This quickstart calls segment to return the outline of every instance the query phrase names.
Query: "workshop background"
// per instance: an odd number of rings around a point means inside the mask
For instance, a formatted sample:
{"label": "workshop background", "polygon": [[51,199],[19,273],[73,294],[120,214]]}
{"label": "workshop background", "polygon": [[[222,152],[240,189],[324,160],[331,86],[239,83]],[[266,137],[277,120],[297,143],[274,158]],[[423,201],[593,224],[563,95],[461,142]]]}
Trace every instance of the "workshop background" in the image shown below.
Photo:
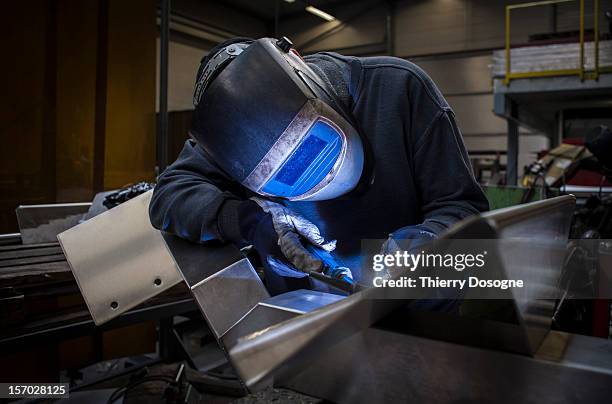
{"label": "workshop background", "polygon": [[[159,5],[154,0],[116,0],[55,1],[32,0],[6,3],[4,15],[10,16],[2,27],[4,83],[0,121],[3,146],[0,157],[0,233],[17,231],[14,209],[20,204],[89,201],[96,192],[154,178],[156,169],[157,100],[159,96]],[[173,160],[184,141],[191,114],[194,76],[201,58],[216,43],[234,36],[257,37],[287,35],[304,55],[325,49],[351,55],[392,55],[414,61],[432,77],[454,109],[468,150],[477,162],[500,155],[502,166],[506,161],[508,122],[493,112],[494,97],[492,74],[493,52],[505,47],[505,5],[519,2],[476,0],[385,1],[313,1],[336,19],[327,21],[306,11],[304,1],[218,1],[176,0],[172,1],[167,78],[168,150],[164,165]],[[579,1],[513,10],[510,37],[511,46],[577,42],[580,25]],[[593,104],[575,103],[567,107],[566,116],[574,117],[576,110],[591,110],[587,117],[576,117],[561,131],[556,128],[548,133],[520,124],[518,143],[518,172],[540,152],[559,143],[561,137],[584,137],[584,128],[610,123],[610,99]],[[604,11],[612,9],[612,1],[600,0],[598,17],[601,39],[609,38],[609,22]],[[593,39],[594,1],[586,1],[584,13],[585,37]],[[559,108],[553,114],[564,114]]]}
{"label": "workshop background", "polygon": [[[303,55],[326,50],[354,56],[391,55],[415,62],[432,77],[454,110],[476,174],[495,208],[535,199],[541,192],[552,195],[571,191],[587,199],[595,194],[601,207],[612,191],[609,172],[601,160],[585,168],[577,163],[593,156],[584,146],[612,126],[612,0],[551,1],[508,9],[522,1],[472,0],[406,0],[402,1],[340,0],[160,0],[24,0],[3,2],[0,36],[2,43],[2,86],[0,106],[0,248],[4,253],[15,240],[22,240],[15,210],[21,205],[90,202],[97,193],[155,179],[156,175],[176,158],[186,138],[191,117],[194,78],[202,57],[216,44],[231,37],[288,36]],[[86,366],[98,364],[91,372],[106,374],[123,365],[116,359],[164,350],[163,331],[173,335],[156,312],[99,329],[85,322],[89,317],[58,246],[45,244],[47,261],[6,255],[0,259],[0,268],[22,269],[21,275],[0,276],[0,344],[0,380],[55,380],[60,372],[64,380],[87,379]],[[610,303],[588,308],[588,316],[567,327],[572,331],[609,338]],[[212,338],[190,322],[191,344],[209,343]],[[185,298],[185,289],[176,288],[160,299]],[[206,352],[202,362],[219,363],[218,352]],[[512,62],[508,67],[505,59],[511,50]],[[189,305],[181,300],[178,312]]]}

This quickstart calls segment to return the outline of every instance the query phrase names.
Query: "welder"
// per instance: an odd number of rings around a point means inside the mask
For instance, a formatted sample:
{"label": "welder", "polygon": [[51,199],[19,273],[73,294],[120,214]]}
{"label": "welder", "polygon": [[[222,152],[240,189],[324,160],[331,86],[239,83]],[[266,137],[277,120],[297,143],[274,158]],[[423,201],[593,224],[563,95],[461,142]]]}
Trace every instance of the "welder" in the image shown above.
{"label": "welder", "polygon": [[287,38],[255,40],[236,37],[217,46],[202,60],[196,77],[193,118],[187,141],[177,160],[160,175],[150,205],[150,218],[155,227],[195,242],[205,243],[211,240],[254,246],[264,265],[266,285],[272,294],[304,287],[310,273],[327,270],[330,261],[344,279],[358,281],[361,277],[361,241],[365,239],[432,240],[462,218],[488,209],[487,200],[474,178],[466,150],[452,110],[431,79],[416,64],[394,57],[354,57],[325,52],[301,57]]}

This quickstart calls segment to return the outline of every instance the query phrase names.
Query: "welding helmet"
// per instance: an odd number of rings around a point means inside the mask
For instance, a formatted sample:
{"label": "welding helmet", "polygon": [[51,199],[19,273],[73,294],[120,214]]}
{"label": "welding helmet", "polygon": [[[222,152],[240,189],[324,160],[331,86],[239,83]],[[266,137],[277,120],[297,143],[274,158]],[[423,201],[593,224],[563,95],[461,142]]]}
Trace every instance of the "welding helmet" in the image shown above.
{"label": "welding helmet", "polygon": [[219,49],[203,63],[197,77],[194,95],[195,110],[190,133],[210,158],[229,176],[254,192],[262,195],[290,200],[314,201],[332,199],[348,193],[358,185],[364,166],[364,153],[362,140],[348,113],[333,92],[293,49],[290,41],[285,38],[279,39],[264,38],[259,40],[232,43]]}

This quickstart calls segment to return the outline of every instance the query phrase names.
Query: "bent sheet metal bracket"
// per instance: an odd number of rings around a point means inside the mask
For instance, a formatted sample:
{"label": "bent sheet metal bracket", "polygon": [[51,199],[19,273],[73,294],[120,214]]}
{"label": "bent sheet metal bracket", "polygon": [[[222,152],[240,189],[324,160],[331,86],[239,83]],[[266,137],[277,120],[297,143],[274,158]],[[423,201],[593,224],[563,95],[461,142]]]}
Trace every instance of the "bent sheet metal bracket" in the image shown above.
{"label": "bent sheet metal bracket", "polygon": [[[195,249],[193,244],[172,235],[164,234],[164,238],[177,264],[178,269],[194,297],[199,308],[217,341],[226,354],[245,336],[272,328],[286,320],[301,316],[344,299],[343,296],[309,290],[298,290],[270,297],[261,280],[248,259],[242,257],[235,247],[227,246],[205,247],[199,246]],[[244,385],[251,390],[255,390],[271,384],[272,378],[262,378],[255,383]],[[242,367],[228,354],[228,358],[236,370]],[[203,261],[210,264],[202,266]]]}
{"label": "bent sheet metal bracket", "polygon": [[[277,380],[302,368],[315,357],[346,338],[366,329],[393,309],[402,304],[402,300],[390,299],[387,290],[379,288],[370,288],[354,294],[343,300],[297,317],[289,319],[264,330],[254,332],[239,339],[228,353],[241,378],[250,389],[256,389],[261,382],[273,378]],[[562,196],[489,213],[469,218],[459,223],[442,237],[459,239],[500,238],[525,238],[529,239],[548,238],[566,242],[575,200],[572,196]],[[532,296],[514,296],[513,301],[518,312],[527,354],[533,354],[549,327],[552,310],[539,314],[539,322],[527,321],[532,315],[532,307],[537,303]],[[521,265],[507,256],[513,252],[500,251],[502,268],[507,275],[514,276],[518,269],[536,271],[553,271],[558,279],[560,275],[562,261],[550,256],[556,252],[543,249],[533,253],[541,256],[539,262],[548,262],[545,268],[520,268]],[[555,280],[548,280],[546,286],[555,285]]]}
{"label": "bent sheet metal bracket", "polygon": [[234,245],[202,245],[191,243],[178,237],[158,231],[150,224],[148,210],[152,190],[59,234],[58,238],[90,312],[96,324],[100,325],[182,281],[187,284],[198,306],[220,346],[226,353],[244,336],[273,326],[284,321],[342,300],[343,296],[307,290],[301,290],[270,297],[258,275],[250,263]]}
{"label": "bent sheet metal bracket", "polygon": [[148,214],[148,208],[152,193],[150,191],[59,234],[58,239],[92,317],[96,325],[101,325],[180,282],[182,279],[159,231],[152,227]]}
{"label": "bent sheet metal bracket", "polygon": [[[100,325],[131,309],[182,281],[188,284],[199,306],[215,308],[205,313],[217,338],[260,301],[268,296],[263,284],[250,264],[235,246],[229,245],[206,246],[192,243],[159,231],[151,226],[148,211],[152,190],[57,235],[95,324]],[[199,292],[205,283],[208,287],[205,294]],[[227,304],[219,304],[220,300]]]}
{"label": "bent sheet metal bracket", "polygon": [[[367,289],[345,298],[319,292],[301,290],[270,297],[249,261],[243,257],[236,247],[228,245],[205,246],[190,243],[177,237],[160,233],[151,226],[148,215],[148,204],[152,195],[148,192],[59,235],[60,241],[95,323],[101,324],[181,281],[186,282],[220,346],[224,349],[242,381],[249,390],[256,390],[274,381],[281,381],[335,344],[366,329],[404,302],[390,298],[388,290],[377,288]],[[551,237],[555,239],[566,239],[574,201],[573,197],[565,196],[465,219],[445,235],[451,238],[483,238],[484,233],[493,237]],[[542,321],[535,325],[523,318],[530,313],[531,297],[525,295],[523,304],[513,295],[526,334],[536,333],[536,337],[525,335],[532,351],[549,325]],[[522,267],[521,263],[503,259],[505,270],[509,275]],[[556,266],[544,269],[560,271]],[[542,250],[544,259],[550,251]]]}
{"label": "bent sheet metal bracket", "polygon": [[180,274],[191,291],[213,334],[218,339],[258,303],[269,296],[261,280],[248,260],[244,258],[236,247],[229,245],[210,247],[198,246],[172,235],[164,234],[163,236],[173,256]]}
{"label": "bent sheet metal bracket", "polygon": [[271,298],[258,275],[250,263],[234,245],[205,245],[195,244],[153,228],[149,221],[148,210],[152,190],[57,235],[95,324],[100,325],[182,281],[187,284],[198,306],[219,344],[227,352],[243,336],[340,300],[341,296],[307,290],[295,291]]}

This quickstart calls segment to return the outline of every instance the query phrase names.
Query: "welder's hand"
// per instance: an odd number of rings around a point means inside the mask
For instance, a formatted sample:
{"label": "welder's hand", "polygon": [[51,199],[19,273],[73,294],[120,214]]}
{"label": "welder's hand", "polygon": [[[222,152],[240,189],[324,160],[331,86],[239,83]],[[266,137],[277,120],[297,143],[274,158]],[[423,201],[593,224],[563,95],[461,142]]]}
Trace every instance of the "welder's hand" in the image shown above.
{"label": "welder's hand", "polygon": [[382,254],[392,254],[398,251],[416,252],[421,247],[438,237],[433,233],[421,225],[412,225],[401,228],[390,234],[388,238],[383,245],[381,251]]}
{"label": "welder's hand", "polygon": [[[399,252],[417,253],[419,249],[431,241],[436,239],[437,235],[433,233],[421,225],[412,225],[401,228],[390,234],[388,238],[383,244],[381,248],[381,254],[388,255],[392,255]],[[379,276],[389,279],[395,276],[401,270],[397,267],[387,268],[379,272]]]}
{"label": "welder's hand", "polygon": [[[278,246],[283,254],[291,264],[301,271],[306,272],[314,271],[319,272],[323,270],[323,264],[322,260],[314,255],[306,249],[304,243],[309,243],[328,252],[334,250],[336,245],[336,240],[327,242],[321,235],[318,227],[310,221],[280,204],[262,198],[254,197],[250,200],[258,205],[262,211],[271,216],[271,222],[275,233],[276,233]],[[259,231],[256,226],[247,233],[246,239],[257,247],[256,239]],[[257,225],[260,226],[262,221]]]}

